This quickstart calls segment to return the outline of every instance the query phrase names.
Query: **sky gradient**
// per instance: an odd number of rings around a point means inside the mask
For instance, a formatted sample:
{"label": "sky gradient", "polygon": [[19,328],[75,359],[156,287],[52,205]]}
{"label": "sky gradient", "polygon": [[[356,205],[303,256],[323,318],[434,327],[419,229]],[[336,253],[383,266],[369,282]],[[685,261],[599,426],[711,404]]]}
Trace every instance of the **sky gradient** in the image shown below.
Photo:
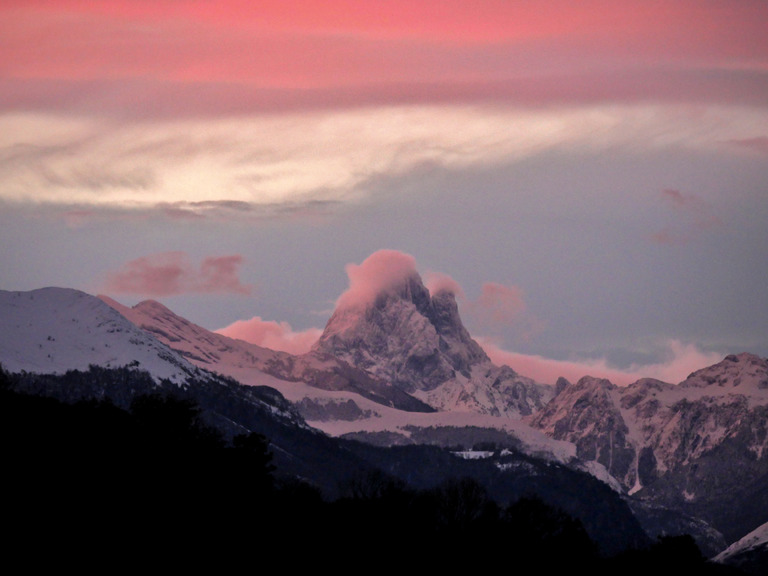
{"label": "sky gradient", "polygon": [[448,285],[455,290],[464,322],[493,358],[542,381],[591,373],[624,384],[641,375],[678,382],[693,370],[743,350],[768,357],[768,4],[762,1],[576,2],[444,1],[135,1],[113,2],[7,0],[0,10],[0,290],[25,290],[54,285],[104,293],[127,305],[152,297],[199,325],[232,333],[274,347],[300,353],[317,337],[341,295],[373,270],[416,269],[430,286]]}

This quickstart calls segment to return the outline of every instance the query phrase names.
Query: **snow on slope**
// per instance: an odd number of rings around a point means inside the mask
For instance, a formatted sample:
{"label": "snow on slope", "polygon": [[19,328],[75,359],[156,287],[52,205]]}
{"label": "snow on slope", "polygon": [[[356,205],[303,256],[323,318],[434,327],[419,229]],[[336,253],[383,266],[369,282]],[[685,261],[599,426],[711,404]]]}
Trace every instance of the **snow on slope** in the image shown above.
{"label": "snow on slope", "polygon": [[122,315],[137,327],[151,334],[159,340],[178,352],[199,367],[221,371],[221,367],[252,368],[264,371],[269,363],[289,359],[291,355],[284,352],[278,352],[239,340],[233,339],[207,330],[187,320],[176,315],[165,306],[153,300],[146,300],[133,307],[126,306],[106,296],[101,295],[97,297]]}
{"label": "snow on slope", "polygon": [[[765,422],[762,416],[768,403],[768,361],[751,354],[728,355],[722,362],[692,373],[683,383],[675,385],[651,379],[642,379],[626,387],[619,387],[605,380],[585,376],[575,384],[564,383],[557,388],[561,391],[547,406],[528,420],[532,425],[550,436],[575,443],[580,458],[600,461],[622,482],[630,493],[636,492],[668,471],[686,467],[697,459],[722,446],[726,440],[736,441],[759,460],[768,449],[764,433]],[[695,497],[693,482],[686,493],[687,498]]]}
{"label": "snow on slope", "polygon": [[750,408],[768,404],[768,365],[764,359],[749,353],[727,355],[724,360],[714,365],[693,372],[685,381],[680,384],[680,390],[684,392],[687,399],[692,400],[707,396],[720,398],[726,402],[730,402],[733,397],[737,395],[745,396],[749,400]]}
{"label": "snow on slope", "polygon": [[[562,463],[571,463],[575,456],[575,447],[570,443],[552,439],[518,419],[482,414],[466,410],[427,413],[409,412],[386,406],[347,390],[324,389],[306,383],[308,378],[317,378],[321,371],[333,369],[337,364],[336,360],[309,355],[296,356],[263,348],[256,345],[211,332],[178,316],[161,304],[153,301],[146,301],[129,308],[105,296],[99,297],[133,322],[183,354],[198,366],[229,376],[246,385],[264,385],[277,389],[289,401],[298,406],[309,403],[316,407],[329,407],[329,411],[338,415],[342,407],[347,409],[342,417],[316,418],[305,414],[308,424],[332,436],[340,436],[348,433],[393,431],[409,437],[411,427],[461,427],[470,426],[503,430],[519,438],[528,452]],[[601,479],[611,480],[600,464],[589,464],[589,471]],[[278,364],[282,370],[273,370]]]}
{"label": "snow on slope", "polygon": [[77,290],[51,287],[25,292],[0,291],[0,362],[9,372],[63,373],[69,370],[87,370],[90,365],[113,367],[131,366],[148,371],[156,380],[167,379],[175,383],[181,383],[198,371],[193,365],[134,325],[98,298]]}
{"label": "snow on slope", "polygon": [[765,523],[731,545],[713,558],[714,561],[727,563],[728,560],[738,555],[757,550],[762,548],[768,550],[768,523]]}
{"label": "snow on slope", "polygon": [[[414,428],[451,427],[459,428],[472,427],[502,430],[518,438],[522,444],[522,448],[526,453],[563,464],[576,465],[576,449],[572,443],[556,440],[529,426],[521,420],[466,411],[460,412],[447,411],[428,413],[407,412],[382,405],[346,391],[330,391],[318,389],[299,382],[286,382],[253,370],[225,368],[226,374],[245,384],[272,386],[281,392],[291,403],[298,404],[306,400],[322,404],[340,405],[351,400],[357,405],[359,416],[351,419],[306,419],[309,425],[334,437],[361,432],[395,432],[409,438]],[[596,462],[585,462],[582,469],[612,486],[615,490],[620,491],[620,485],[606,470],[604,466]]]}

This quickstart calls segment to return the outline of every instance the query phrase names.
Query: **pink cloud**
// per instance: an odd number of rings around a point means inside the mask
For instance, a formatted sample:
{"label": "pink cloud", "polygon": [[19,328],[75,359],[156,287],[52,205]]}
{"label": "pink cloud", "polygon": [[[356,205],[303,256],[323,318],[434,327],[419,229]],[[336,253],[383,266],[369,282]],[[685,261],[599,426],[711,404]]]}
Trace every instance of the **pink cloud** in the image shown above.
{"label": "pink cloud", "polygon": [[[542,323],[527,310],[523,292],[519,287],[490,282],[483,284],[480,296],[475,300],[468,299],[460,284],[450,276],[439,272],[431,271],[424,274],[424,285],[432,295],[444,290],[453,293],[457,300],[463,318],[476,330],[492,334],[501,330],[515,332],[517,338],[527,340],[542,329]],[[335,309],[361,307],[371,303],[379,293],[398,287],[411,275],[418,274],[414,257],[395,250],[380,250],[365,259],[360,265],[348,264],[346,270],[349,280],[349,287],[337,300]]]}
{"label": "pink cloud", "polygon": [[478,313],[486,319],[486,321],[496,323],[506,323],[515,321],[526,309],[523,292],[518,286],[507,286],[497,283],[490,282],[483,284],[481,294],[475,304]]}
{"label": "pink cloud", "polygon": [[662,193],[662,198],[666,204],[678,214],[679,218],[675,224],[666,227],[651,236],[654,242],[661,244],[684,244],[690,241],[703,232],[721,226],[722,222],[713,209],[708,203],[697,196],[692,194],[685,194],[675,189],[664,189]]}
{"label": "pink cloud", "polygon": [[231,255],[227,256],[207,257],[203,261],[200,267],[200,272],[198,280],[199,286],[199,291],[208,293],[221,292],[247,294],[252,293],[252,287],[241,284],[238,276],[239,268],[243,260],[242,255]]}
{"label": "pink cloud", "polygon": [[238,277],[238,271],[243,259],[241,255],[206,257],[197,269],[190,263],[186,253],[179,251],[156,254],[135,259],[124,264],[119,270],[109,273],[104,288],[104,292],[141,294],[147,296],[167,296],[188,293],[228,293],[248,295],[252,293],[252,286],[242,284]]}
{"label": "pink cloud", "polygon": [[587,375],[600,378],[606,378],[616,384],[624,386],[637,380],[639,375],[609,368],[605,361],[565,361],[549,359],[541,356],[516,353],[505,350],[486,338],[475,338],[487,353],[492,362],[499,365],[508,365],[520,374],[533,379],[538,382],[548,384],[554,384],[560,376],[572,382],[576,382],[582,377]]}
{"label": "pink cloud", "polygon": [[442,291],[446,291],[455,295],[457,299],[464,299],[465,297],[464,291],[457,281],[448,275],[438,272],[430,271],[424,274],[424,283],[426,287],[432,295]]}
{"label": "pink cloud", "polygon": [[482,285],[480,296],[475,300],[464,299],[460,302],[462,314],[466,317],[467,322],[475,330],[488,335],[495,334],[503,330],[508,334],[514,333],[514,339],[526,341],[543,329],[543,323],[530,312],[525,301],[525,294],[520,287],[513,285],[509,286],[493,282],[487,282]]}
{"label": "pink cloud", "polygon": [[379,293],[387,291],[397,286],[410,276],[417,273],[415,259],[410,255],[394,250],[381,250],[372,254],[359,265],[355,264],[347,264],[345,268],[349,279],[349,287],[338,299],[336,303],[336,309],[364,306],[372,302]]}
{"label": "pink cloud", "polygon": [[768,137],[755,137],[751,138],[730,140],[729,143],[748,150],[761,154],[768,154]]}
{"label": "pink cloud", "polygon": [[714,353],[705,353],[692,344],[684,344],[677,340],[666,341],[667,359],[659,363],[643,365],[634,365],[625,370],[610,367],[604,359],[567,361],[555,360],[535,355],[528,355],[511,352],[503,349],[489,339],[477,338],[478,341],[494,363],[509,366],[521,374],[542,383],[554,384],[560,376],[574,383],[584,376],[590,376],[607,379],[620,386],[626,386],[642,378],[653,378],[675,384],[683,381],[693,371],[709,366],[722,360],[722,355]]}
{"label": "pink cloud", "polygon": [[302,354],[308,352],[321,335],[323,330],[316,328],[312,328],[302,331],[294,331],[287,322],[264,321],[259,315],[247,320],[239,320],[215,332],[229,337],[246,341],[269,349],[287,352],[293,354]]}

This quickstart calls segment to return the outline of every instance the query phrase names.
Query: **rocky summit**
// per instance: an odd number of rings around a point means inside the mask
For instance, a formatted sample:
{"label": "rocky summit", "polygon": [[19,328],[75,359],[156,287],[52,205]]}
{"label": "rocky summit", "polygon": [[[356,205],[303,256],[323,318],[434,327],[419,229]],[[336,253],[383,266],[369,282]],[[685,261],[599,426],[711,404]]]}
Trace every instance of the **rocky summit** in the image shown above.
{"label": "rocky summit", "polygon": [[438,410],[463,410],[495,415],[518,416],[532,413],[542,408],[551,395],[551,388],[538,384],[507,367],[494,365],[480,346],[470,335],[461,321],[455,296],[451,291],[443,289],[431,295],[418,273],[410,273],[365,303],[338,307],[329,320],[314,350],[334,356],[362,369],[402,390],[419,398]]}

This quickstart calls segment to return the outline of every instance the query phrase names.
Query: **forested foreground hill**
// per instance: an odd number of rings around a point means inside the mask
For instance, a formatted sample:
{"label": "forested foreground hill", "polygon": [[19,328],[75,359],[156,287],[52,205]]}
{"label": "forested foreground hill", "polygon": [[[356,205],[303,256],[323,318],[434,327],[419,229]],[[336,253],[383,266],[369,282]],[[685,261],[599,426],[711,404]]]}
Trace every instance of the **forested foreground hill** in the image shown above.
{"label": "forested foreground hill", "polygon": [[609,557],[601,556],[580,521],[532,495],[500,506],[475,479],[452,477],[429,489],[416,489],[382,472],[364,471],[340,488],[340,496],[330,501],[308,483],[287,480],[275,472],[269,440],[256,432],[228,439],[202,422],[198,407],[188,400],[157,392],[136,396],[127,410],[107,401],[64,403],[52,398],[14,392],[3,373],[0,388],[0,445],[3,461],[3,545],[5,562],[22,559],[28,566],[91,567],[166,565],[178,568],[209,563],[221,567],[246,560],[256,567],[270,557],[296,568],[336,567],[339,572],[360,571],[364,566],[487,569],[497,566],[501,555],[509,566],[532,563],[541,568],[583,567],[606,572],[670,567],[698,574],[736,573],[706,562],[690,537],[671,537]]}

